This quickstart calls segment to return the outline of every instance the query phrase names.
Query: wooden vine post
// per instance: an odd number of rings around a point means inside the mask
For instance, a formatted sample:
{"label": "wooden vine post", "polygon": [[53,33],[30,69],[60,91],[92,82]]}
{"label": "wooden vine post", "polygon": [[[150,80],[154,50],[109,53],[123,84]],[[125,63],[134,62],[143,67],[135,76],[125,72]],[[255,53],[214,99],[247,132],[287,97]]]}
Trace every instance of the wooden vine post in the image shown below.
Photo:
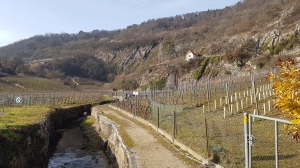
{"label": "wooden vine post", "polygon": [[254,75],[252,78],[252,88],[254,96],[255,106],[256,114],[259,115],[259,111],[258,104],[257,96],[255,84]]}

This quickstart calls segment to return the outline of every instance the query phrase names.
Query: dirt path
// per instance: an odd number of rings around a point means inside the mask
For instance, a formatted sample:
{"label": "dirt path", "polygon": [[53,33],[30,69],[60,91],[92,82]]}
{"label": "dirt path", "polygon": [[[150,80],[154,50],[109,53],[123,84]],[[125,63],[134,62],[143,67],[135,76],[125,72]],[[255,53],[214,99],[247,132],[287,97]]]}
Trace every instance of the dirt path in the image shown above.
{"label": "dirt path", "polygon": [[100,110],[107,114],[113,115],[126,122],[126,126],[123,126],[125,130],[129,135],[134,142],[135,144],[133,148],[130,149],[136,154],[139,164],[142,168],[152,168],[156,167],[163,168],[185,168],[190,167],[178,158],[170,151],[166,148],[160,143],[159,143],[157,139],[145,129],[137,124],[119,115],[119,113],[105,105],[99,106]]}

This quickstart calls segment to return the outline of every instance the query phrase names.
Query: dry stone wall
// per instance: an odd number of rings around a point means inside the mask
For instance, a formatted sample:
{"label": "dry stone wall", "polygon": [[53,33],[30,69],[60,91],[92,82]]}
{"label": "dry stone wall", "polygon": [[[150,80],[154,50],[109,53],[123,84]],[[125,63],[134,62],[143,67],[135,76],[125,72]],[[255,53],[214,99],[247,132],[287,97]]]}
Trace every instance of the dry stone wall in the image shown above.
{"label": "dry stone wall", "polygon": [[16,141],[3,139],[0,138],[0,167],[29,168],[44,168],[48,167],[48,160],[51,153],[49,146],[55,145],[59,137],[59,131],[56,130],[62,129],[67,122],[84,116],[82,112],[87,112],[90,114],[92,105],[88,104],[90,105],[85,105],[63,109],[64,108],[56,108],[55,111],[48,115],[44,120],[37,124],[33,125],[29,127],[20,128],[16,128],[18,133],[22,134],[22,138]]}
{"label": "dry stone wall", "polygon": [[95,126],[97,131],[101,136],[103,140],[107,142],[107,146],[115,157],[116,160],[119,168],[138,168],[139,166],[136,157],[129,148],[125,145],[121,136],[118,130],[118,125],[113,122],[106,117],[102,115],[100,110],[99,112],[97,108],[92,108],[91,115],[96,119]]}

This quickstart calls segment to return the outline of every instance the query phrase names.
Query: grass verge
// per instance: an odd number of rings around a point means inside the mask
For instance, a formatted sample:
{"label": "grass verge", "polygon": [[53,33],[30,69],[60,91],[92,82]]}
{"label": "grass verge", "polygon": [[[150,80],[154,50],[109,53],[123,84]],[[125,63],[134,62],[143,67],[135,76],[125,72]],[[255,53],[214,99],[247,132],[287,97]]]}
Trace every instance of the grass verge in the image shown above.
{"label": "grass verge", "polygon": [[3,116],[0,117],[0,138],[7,139],[11,141],[20,139],[22,136],[21,132],[25,131],[31,128],[29,127],[36,124],[37,124],[44,120],[49,113],[53,111],[51,108],[42,106],[30,106],[26,107],[9,107],[5,108],[5,112]]}
{"label": "grass verge", "polygon": [[90,116],[88,116],[85,120],[81,122],[80,126],[83,131],[83,133],[86,139],[88,140],[86,145],[85,146],[86,149],[94,152],[98,152],[103,144],[103,142],[101,138],[98,134],[95,129],[92,125],[93,125],[95,121],[94,117]]}

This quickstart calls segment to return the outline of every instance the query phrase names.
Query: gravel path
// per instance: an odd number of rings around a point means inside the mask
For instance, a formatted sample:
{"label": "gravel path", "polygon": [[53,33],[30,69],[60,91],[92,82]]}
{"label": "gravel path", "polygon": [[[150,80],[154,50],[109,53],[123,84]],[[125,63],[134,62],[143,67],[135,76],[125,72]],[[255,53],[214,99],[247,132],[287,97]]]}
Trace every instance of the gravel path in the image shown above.
{"label": "gravel path", "polygon": [[110,108],[105,105],[99,106],[99,107],[104,113],[108,114],[113,115],[126,122],[126,126],[123,126],[125,130],[129,135],[134,142],[135,144],[133,148],[130,149],[136,154],[139,164],[142,168],[157,168],[155,167],[164,168],[185,168],[190,167],[178,158],[170,151],[166,148],[160,143],[159,143],[157,139],[145,129],[142,127],[136,124],[130,120],[120,116],[118,112]]}

